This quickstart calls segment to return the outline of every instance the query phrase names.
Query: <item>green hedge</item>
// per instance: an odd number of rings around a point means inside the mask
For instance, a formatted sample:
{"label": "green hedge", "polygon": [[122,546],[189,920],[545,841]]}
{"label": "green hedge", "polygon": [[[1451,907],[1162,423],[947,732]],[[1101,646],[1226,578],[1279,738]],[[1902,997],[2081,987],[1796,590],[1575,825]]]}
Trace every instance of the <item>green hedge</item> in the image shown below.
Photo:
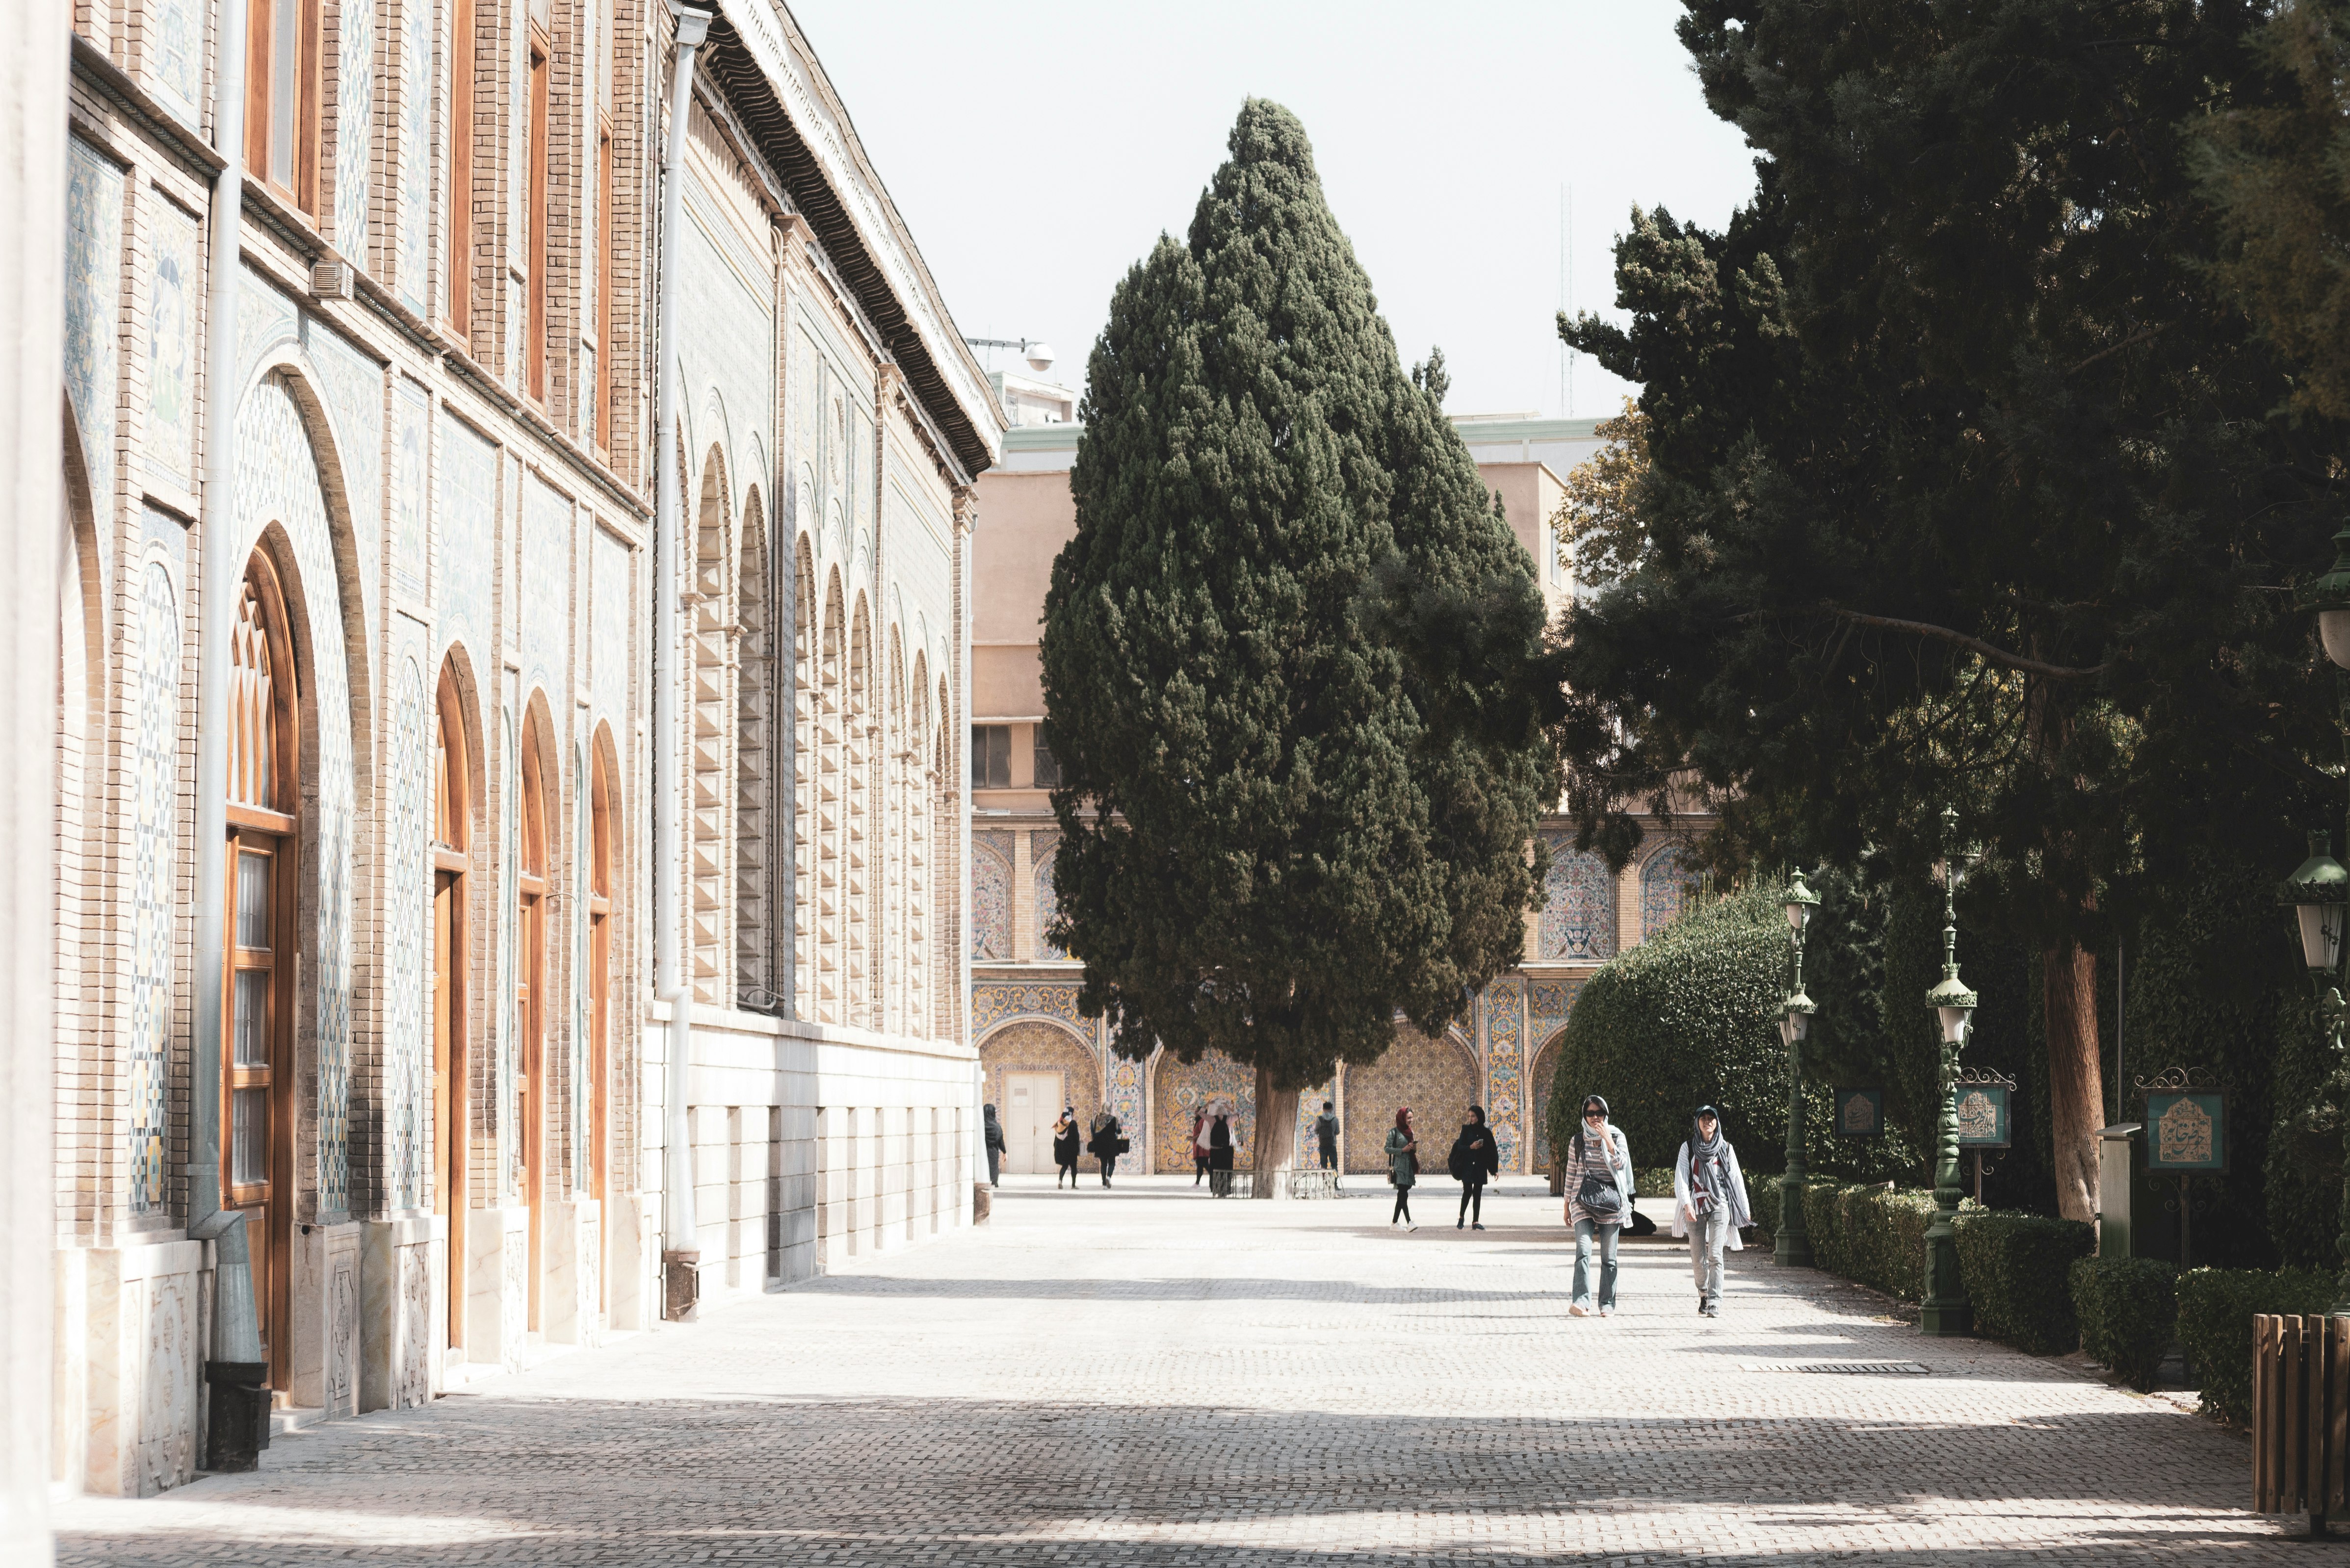
{"label": "green hedge", "polygon": [[2069,1282],[2084,1350],[2140,1391],[2150,1390],[2158,1370],[2173,1340],[2178,1316],[2175,1285],[2177,1272],[2171,1263],[2158,1259],[2085,1257],[2073,1262]]}
{"label": "green hedge", "polygon": [[2194,1269],[2178,1277],[2176,1287],[2178,1336],[2191,1374],[2199,1382],[2203,1410],[2242,1424],[2251,1418],[2252,1371],[2251,1317],[2260,1314],[2323,1314],[2332,1303],[2337,1288],[2334,1276],[2318,1271],[2289,1268],[2277,1271]]}
{"label": "green hedge", "polygon": [[2080,1334],[2069,1284],[2070,1265],[2095,1250],[2095,1228],[2085,1222],[2000,1210],[1977,1210],[1960,1214],[1955,1232],[1962,1284],[1970,1303],[1975,1333],[2005,1341],[2033,1355],[2066,1354],[2079,1346]]}
{"label": "green hedge", "polygon": [[1659,1168],[1635,1168],[1636,1196],[1642,1198],[1670,1198],[1674,1190],[1675,1167],[1669,1166]]}
{"label": "green hedge", "polygon": [[1842,1184],[1830,1180],[1812,1180],[1805,1183],[1804,1213],[1815,1266],[1906,1300],[1919,1300],[1924,1293],[1924,1235],[1934,1210],[1930,1193],[1894,1189],[1883,1184]]}

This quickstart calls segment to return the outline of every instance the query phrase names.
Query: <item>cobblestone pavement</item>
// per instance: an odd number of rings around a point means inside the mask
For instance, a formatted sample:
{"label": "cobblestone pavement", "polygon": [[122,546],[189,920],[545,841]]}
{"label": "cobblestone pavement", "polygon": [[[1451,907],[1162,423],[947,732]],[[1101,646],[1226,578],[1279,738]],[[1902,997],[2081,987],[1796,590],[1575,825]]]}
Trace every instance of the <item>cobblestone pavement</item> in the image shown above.
{"label": "cobblestone pavement", "polygon": [[[61,1511],[65,1563],[395,1563],[1223,1564],[1344,1568],[1441,1563],[2256,1563],[2311,1562],[2277,1521],[2248,1515],[2249,1448],[2201,1419],[1987,1343],[1929,1341],[1878,1316],[1880,1299],[1814,1272],[1777,1270],[1760,1251],[1733,1255],[1723,1316],[1700,1320],[1682,1250],[1627,1243],[1618,1316],[1573,1320],[1563,1298],[1572,1263],[1553,1199],[1527,1193],[1488,1201],[1486,1232],[1454,1231],[1449,1182],[1423,1188],[1417,1232],[1389,1229],[1385,1194],[1325,1204],[1216,1202],[1171,1179],[1055,1193],[1038,1179],[1006,1185],[991,1226],[888,1255],[803,1288],[716,1309],[704,1323],[567,1356],[418,1410],[334,1424],[279,1440],[254,1475],[211,1478],[151,1501],[76,1500]],[[1926,1375],[1788,1372],[1786,1363],[1921,1361]]]}

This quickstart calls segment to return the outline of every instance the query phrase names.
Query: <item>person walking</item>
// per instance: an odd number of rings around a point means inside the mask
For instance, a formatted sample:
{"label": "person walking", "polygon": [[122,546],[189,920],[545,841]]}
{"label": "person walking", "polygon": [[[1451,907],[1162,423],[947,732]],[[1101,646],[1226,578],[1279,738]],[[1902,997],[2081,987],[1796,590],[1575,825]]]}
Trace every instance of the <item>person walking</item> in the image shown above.
{"label": "person walking", "polygon": [[1473,1228],[1482,1231],[1482,1192],[1489,1178],[1498,1175],[1498,1148],[1481,1107],[1472,1106],[1451,1150],[1448,1161],[1449,1171],[1461,1185],[1461,1211],[1456,1220],[1456,1230],[1473,1220]]}
{"label": "person walking", "polygon": [[1722,1134],[1719,1108],[1706,1104],[1694,1114],[1690,1136],[1681,1147],[1676,1160],[1673,1233],[1688,1239],[1700,1315],[1717,1317],[1722,1284],[1724,1248],[1742,1250],[1740,1230],[1752,1222],[1745,1187],[1734,1147]]}
{"label": "person walking", "polygon": [[983,1106],[983,1143],[991,1189],[1000,1186],[1000,1170],[1002,1159],[1007,1147],[1006,1140],[998,1118],[997,1108],[993,1103]]}
{"label": "person walking", "polygon": [[1336,1154],[1340,1131],[1338,1121],[1334,1112],[1333,1102],[1325,1100],[1321,1114],[1314,1123],[1314,1134],[1316,1142],[1320,1168],[1336,1169]]}
{"label": "person walking", "polygon": [[1060,1189],[1062,1178],[1066,1176],[1071,1188],[1076,1188],[1081,1136],[1073,1106],[1068,1106],[1053,1127],[1053,1147],[1056,1168],[1056,1189]]}
{"label": "person walking", "polygon": [[1211,1196],[1221,1198],[1230,1195],[1234,1163],[1236,1141],[1229,1113],[1221,1110],[1211,1118],[1207,1135],[1210,1157],[1210,1186]]}
{"label": "person walking", "polygon": [[1192,1152],[1195,1165],[1195,1188],[1208,1176],[1211,1169],[1211,1149],[1206,1140],[1209,1117],[1207,1109],[1203,1107],[1195,1112],[1191,1138]]}
{"label": "person walking", "polygon": [[1592,1094],[1584,1100],[1581,1126],[1571,1140],[1565,1164],[1565,1219],[1576,1237],[1576,1255],[1569,1311],[1575,1316],[1587,1316],[1595,1309],[1590,1277],[1595,1241],[1601,1255],[1596,1312],[1607,1318],[1615,1310],[1618,1272],[1617,1251],[1620,1230],[1630,1205],[1635,1179],[1627,1140],[1621,1131],[1610,1124],[1605,1097]]}
{"label": "person walking", "polygon": [[1113,1114],[1105,1111],[1097,1116],[1088,1147],[1099,1162],[1102,1187],[1112,1187],[1112,1179],[1118,1156],[1124,1152],[1127,1145],[1119,1121]]}
{"label": "person walking", "polygon": [[1385,1139],[1386,1153],[1390,1164],[1389,1179],[1396,1190],[1396,1200],[1390,1221],[1391,1226],[1401,1220],[1409,1231],[1417,1231],[1409,1208],[1409,1192],[1415,1182],[1418,1168],[1416,1135],[1409,1106],[1398,1108],[1394,1126]]}

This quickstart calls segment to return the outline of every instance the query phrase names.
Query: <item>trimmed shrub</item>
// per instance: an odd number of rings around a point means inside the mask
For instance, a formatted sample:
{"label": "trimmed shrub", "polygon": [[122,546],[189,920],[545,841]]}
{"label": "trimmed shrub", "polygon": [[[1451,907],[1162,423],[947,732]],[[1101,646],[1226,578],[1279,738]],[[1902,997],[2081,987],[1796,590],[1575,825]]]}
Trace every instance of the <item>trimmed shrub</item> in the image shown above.
{"label": "trimmed shrub", "polygon": [[2174,1286],[2178,1272],[2171,1263],[2157,1259],[2085,1257],[2072,1263],[2070,1283],[2082,1345],[2088,1355],[2141,1391],[2149,1390],[2174,1336],[2178,1314]]}
{"label": "trimmed shrub", "polygon": [[1804,1211],[1815,1266],[1906,1300],[1918,1300],[1923,1293],[1923,1235],[1933,1211],[1931,1194],[1878,1184],[1845,1184],[1815,1179],[1805,1183]]}
{"label": "trimmed shrub", "polygon": [[1955,1232],[1962,1283],[1971,1306],[1975,1331],[2034,1355],[2061,1355],[2077,1348],[2081,1338],[2069,1284],[2070,1264],[2094,1251],[2095,1230],[2089,1223],[2001,1210],[1971,1210],[1960,1214]]}
{"label": "trimmed shrub", "polygon": [[1670,1198],[1674,1189],[1675,1168],[1670,1166],[1658,1168],[1635,1168],[1636,1196],[1642,1198]]}
{"label": "trimmed shrub", "polygon": [[1780,1177],[1773,1175],[1760,1175],[1742,1168],[1742,1174],[1748,1189],[1750,1213],[1753,1221],[1753,1229],[1762,1246],[1774,1246],[1780,1210]]}
{"label": "trimmed shrub", "polygon": [[2332,1303],[2337,1287],[2334,1276],[2318,1271],[2289,1268],[2274,1271],[2194,1269],[2178,1277],[2175,1287],[2178,1336],[2189,1368],[2199,1386],[2203,1411],[2240,1423],[2249,1422],[2251,1411],[2252,1358],[2251,1318],[2258,1314],[2323,1314]]}

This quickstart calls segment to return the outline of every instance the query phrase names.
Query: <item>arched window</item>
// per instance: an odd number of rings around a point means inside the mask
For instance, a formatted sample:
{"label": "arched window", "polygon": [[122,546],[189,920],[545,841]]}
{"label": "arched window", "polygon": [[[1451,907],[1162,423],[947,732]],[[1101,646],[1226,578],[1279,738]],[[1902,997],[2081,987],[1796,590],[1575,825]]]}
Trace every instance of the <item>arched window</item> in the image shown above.
{"label": "arched window", "polygon": [[931,1034],[934,1026],[929,1012],[930,921],[928,905],[931,886],[931,820],[935,783],[926,691],[927,669],[923,653],[916,651],[911,680],[911,705],[906,734],[910,755],[911,801],[907,816],[906,965],[907,1032],[918,1034]]}
{"label": "arched window", "polygon": [[738,661],[735,738],[735,983],[737,999],[754,990],[772,993],[775,980],[771,945],[772,872],[768,826],[772,794],[775,666],[768,559],[761,506],[755,489],[745,504],[738,586]]}
{"label": "arched window", "polygon": [[251,556],[236,602],[231,648],[228,791],[229,860],[225,997],[228,1048],[223,1054],[223,1203],[247,1211],[254,1286],[273,1387],[286,1387],[290,1235],[294,1199],[292,1137],[294,1104],[293,1030],[298,958],[297,920],[299,682],[280,581],[265,552]]}
{"label": "arched window", "polygon": [[[794,640],[794,922],[795,1017],[815,1018],[816,871],[817,850],[814,828],[817,695],[814,649],[817,633],[812,556],[806,535],[797,541]],[[801,504],[804,516],[808,505],[804,486]]]}
{"label": "arched window", "polygon": [[691,760],[688,961],[691,998],[701,1002],[720,1003],[726,981],[727,918],[726,820],[732,802],[727,737],[731,729],[728,570],[723,462],[715,446],[704,463],[699,505],[691,626]]}
{"label": "arched window", "polygon": [[587,1151],[586,1195],[598,1204],[598,1306],[608,1303],[609,1272],[602,1263],[609,1255],[610,1219],[607,1199],[607,1177],[609,1164],[608,1105],[611,1066],[611,981],[619,808],[609,756],[611,737],[604,731],[594,747],[591,781],[588,950],[589,1009],[586,1081],[577,1091],[586,1099]]}
{"label": "arched window", "polygon": [[448,1345],[462,1347],[467,1295],[464,1286],[470,1136],[467,1038],[471,867],[471,753],[454,668],[444,668],[438,685],[434,718],[431,994],[428,1006],[432,1049],[432,1201],[435,1212],[447,1218]]}
{"label": "arched window", "polygon": [[529,1213],[528,1329],[539,1330],[543,1240],[540,1221],[546,1175],[545,1045],[547,1004],[551,999],[548,971],[548,820],[537,725],[526,720],[520,762],[515,1012],[518,1033],[514,1104],[519,1137],[517,1179]]}
{"label": "arched window", "polygon": [[870,627],[866,602],[860,593],[851,623],[847,657],[847,709],[843,766],[846,782],[847,934],[845,1013],[848,1022],[871,1026],[872,978],[871,858],[874,848],[870,780],[872,707],[870,658]]}

